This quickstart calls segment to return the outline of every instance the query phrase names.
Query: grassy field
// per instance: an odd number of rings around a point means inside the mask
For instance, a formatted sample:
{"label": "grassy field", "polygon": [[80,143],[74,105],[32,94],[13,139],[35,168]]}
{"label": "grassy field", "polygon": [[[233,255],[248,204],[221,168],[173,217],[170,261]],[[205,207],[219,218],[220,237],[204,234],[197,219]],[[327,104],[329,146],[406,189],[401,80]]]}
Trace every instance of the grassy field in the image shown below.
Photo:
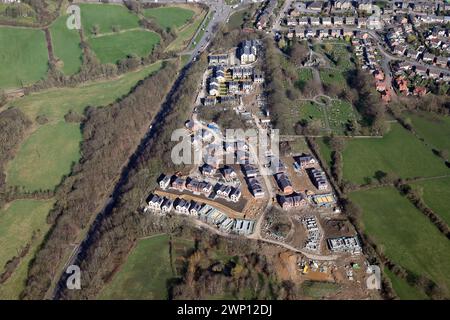
{"label": "grassy field", "polygon": [[417,133],[435,148],[439,150],[445,149],[450,152],[450,117],[439,116],[429,113],[422,113],[420,114],[412,114],[408,116],[411,120],[413,126]]}
{"label": "grassy field", "polygon": [[[111,282],[101,293],[99,298],[104,299],[167,299],[167,281],[177,276],[176,267],[171,264],[169,236],[165,234],[145,239],[139,241],[137,245],[130,254],[126,262],[118,273],[114,277]],[[172,259],[174,261],[193,245],[193,241],[179,239],[175,241]]]}
{"label": "grassy field", "polygon": [[300,110],[300,119],[306,120],[309,122],[314,121],[318,121],[321,123],[321,127],[325,129],[324,111],[323,111],[321,106],[313,102],[308,101],[301,103]]}
{"label": "grassy field", "polygon": [[144,30],[133,30],[125,32],[97,37],[89,39],[88,41],[92,49],[101,62],[102,63],[115,63],[119,60],[133,54],[142,57],[149,55],[152,51],[154,47],[160,40],[159,34]]}
{"label": "grassy field", "polygon": [[319,147],[320,151],[320,155],[323,161],[325,161],[327,165],[331,168],[331,157],[332,151],[328,144],[325,142],[324,138],[318,138],[316,141]]}
{"label": "grassy field", "polygon": [[64,120],[64,115],[71,110],[75,111],[81,114],[87,106],[101,106],[106,105],[127,94],[130,90],[138,81],[159,70],[163,63],[159,61],[151,65],[145,67],[138,71],[128,73],[112,80],[93,82],[87,83],[74,88],[63,88],[51,89],[31,94],[11,102],[8,106],[14,106],[19,108],[26,114],[29,119],[33,120],[38,116],[45,116],[51,123]]}
{"label": "grassy field", "polygon": [[322,69],[319,71],[321,80],[324,85],[331,85],[329,84],[341,85],[345,86],[346,84],[346,80],[344,76],[341,72],[337,72],[336,70],[332,69]]}
{"label": "grassy field", "polygon": [[207,13],[206,11],[201,12],[203,13],[196,14],[194,21],[191,23],[186,25],[182,28],[178,30],[177,34],[177,38],[171,43],[170,43],[166,49],[166,51],[178,51],[182,50],[187,46],[201,24]]}
{"label": "grassy field", "polygon": [[340,289],[340,285],[335,283],[326,282],[306,281],[304,282],[303,282],[301,286],[301,290],[302,294],[308,297],[315,299],[320,299],[328,296],[331,294],[335,293]]}
{"label": "grassy field", "polygon": [[449,296],[450,290],[450,242],[435,226],[404,197],[402,197],[392,186],[364,191],[360,191],[350,194],[350,199],[360,206],[363,212],[362,217],[366,232],[377,242],[387,257],[411,271],[417,274],[425,275],[444,287]]}
{"label": "grassy field", "polygon": [[95,25],[97,25],[99,29],[99,33],[109,33],[113,31],[113,27],[117,26],[120,30],[124,30],[139,27],[139,20],[138,16],[130,12],[125,6],[105,4],[79,4],[81,11],[81,22],[86,35],[90,35]]}
{"label": "grassy field", "polygon": [[33,121],[38,115],[48,118],[48,124],[38,127],[22,144],[16,156],[7,166],[7,184],[23,186],[26,190],[53,189],[60,181],[63,175],[69,173],[71,163],[79,159],[79,145],[82,139],[79,124],[72,124],[64,122],[64,116],[70,109],[81,114],[88,105],[95,106],[107,105],[129,92],[132,87],[140,80],[155,72],[161,68],[163,62],[157,62],[138,71],[124,75],[114,80],[91,83],[79,87],[54,89],[43,91],[26,96],[10,103],[10,105],[18,107]]}
{"label": "grassy field", "polygon": [[152,8],[144,9],[143,14],[145,17],[154,19],[162,28],[170,29],[174,28],[177,29],[186,24],[193,17],[195,12],[191,10],[185,8],[177,7],[160,7],[156,8]]}
{"label": "grassy field", "polygon": [[48,53],[44,34],[42,30],[0,27],[0,42],[2,45],[0,52],[0,63],[1,67],[0,78],[0,89],[15,88],[24,85],[28,85],[36,81],[45,77],[48,67]]}
{"label": "grassy field", "polygon": [[355,139],[349,140],[344,151],[344,178],[355,183],[364,183],[366,177],[373,177],[376,171],[381,170],[381,171],[394,173],[403,178],[422,177],[429,177],[450,174],[450,170],[444,165],[443,161],[432,153],[426,146],[398,124],[392,124],[390,130],[383,138]]}
{"label": "grassy field", "polygon": [[311,69],[307,68],[303,68],[298,70],[298,78],[296,82],[295,81],[295,86],[302,90],[307,82],[313,78],[313,75]]}
{"label": "grassy field", "polygon": [[240,28],[243,23],[247,13],[247,10],[245,9],[241,10],[240,10],[232,14],[229,19],[228,25],[231,30],[238,28]]}
{"label": "grassy field", "polygon": [[340,100],[332,100],[331,105],[326,107],[327,114],[329,121],[330,128],[334,133],[339,134],[344,134],[346,126],[349,120],[357,120],[357,114],[350,103],[346,101]]}
{"label": "grassy field", "polygon": [[422,181],[412,184],[414,188],[419,189],[423,195],[423,198],[427,206],[428,206],[437,214],[450,225],[450,176],[449,178],[428,180],[429,181]]}
{"label": "grassy field", "polygon": [[293,141],[289,141],[289,146],[290,144],[291,151],[293,154],[298,153],[309,153],[309,149],[304,138],[297,138],[297,139]]}
{"label": "grassy field", "polygon": [[[2,272],[4,266],[7,261],[18,254],[19,249],[30,243],[30,248],[28,252],[22,259],[14,272],[8,280],[0,286],[0,299],[17,299],[23,287],[30,260],[33,258],[35,250],[42,240],[49,227],[46,222],[46,217],[53,204],[52,200],[45,201],[31,200],[16,200],[9,204],[7,208],[0,209],[0,272]],[[35,238],[32,239],[33,232],[35,232]]]}
{"label": "grassy field", "polygon": [[384,271],[389,278],[396,293],[401,300],[425,300],[429,298],[425,293],[418,289],[408,284],[408,282],[392,273],[391,271],[386,268]]}
{"label": "grassy field", "polygon": [[71,124],[59,122],[55,124],[42,126],[33,133],[22,145],[7,170],[7,179],[9,185],[16,186],[24,186],[27,191],[52,189],[60,183],[62,176],[70,173],[71,167],[73,162],[78,162],[80,156],[79,151],[79,143],[82,138],[79,124]]}
{"label": "grassy field", "polygon": [[52,25],[50,29],[52,38],[54,53],[57,58],[61,59],[63,63],[62,70],[67,75],[71,75],[77,73],[81,67],[82,59],[82,51],[80,45],[80,36],[78,30],[69,30],[66,25],[67,16],[60,16]]}

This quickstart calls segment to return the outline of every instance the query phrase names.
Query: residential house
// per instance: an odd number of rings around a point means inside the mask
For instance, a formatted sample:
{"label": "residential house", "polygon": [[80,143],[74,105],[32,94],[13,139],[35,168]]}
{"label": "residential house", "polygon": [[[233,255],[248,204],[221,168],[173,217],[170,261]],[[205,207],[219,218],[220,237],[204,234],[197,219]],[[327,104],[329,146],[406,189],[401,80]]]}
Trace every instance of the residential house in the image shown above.
{"label": "residential house", "polygon": [[167,198],[166,198],[161,207],[161,211],[164,213],[166,213],[170,212],[173,208],[173,201],[171,199]]}
{"label": "residential house", "polygon": [[427,68],[423,66],[416,66],[415,70],[416,74],[422,77],[426,77],[427,75]]}
{"label": "residential house", "polygon": [[149,201],[148,202],[148,208],[151,210],[157,211],[161,210],[161,206],[164,201],[164,198],[157,195],[152,195]]}
{"label": "residential house", "polygon": [[301,169],[311,168],[315,166],[318,162],[317,161],[313,156],[309,155],[303,155],[299,157],[298,158],[297,163],[299,163]]}
{"label": "residential house", "polygon": [[235,105],[240,102],[239,101],[238,97],[234,95],[228,95],[224,96],[221,96],[220,99],[220,103],[225,104]]}
{"label": "residential house", "polygon": [[436,65],[442,67],[446,67],[448,66],[449,58],[440,56],[436,58]]}
{"label": "residential house", "polygon": [[321,190],[325,190],[328,188],[328,184],[325,173],[322,170],[318,169],[312,169],[310,170],[309,171],[309,175],[313,183],[316,187],[317,189]]}
{"label": "residential house", "polygon": [[301,26],[307,26],[308,24],[308,17],[304,16],[305,17],[300,17],[298,20],[298,25]]}
{"label": "residential house", "polygon": [[255,198],[260,198],[264,197],[265,193],[261,185],[261,184],[257,178],[249,178],[248,180],[248,184],[250,192],[252,193]]}
{"label": "residential house", "polygon": [[296,18],[288,18],[286,22],[286,25],[289,26],[295,26],[299,23],[298,22]]}
{"label": "residential house", "polygon": [[243,81],[242,83],[241,81],[242,87],[242,91],[246,93],[250,93],[248,92],[252,91],[253,87],[253,83],[250,81]]}
{"label": "residential house", "polygon": [[367,13],[372,13],[373,9],[373,5],[371,0],[361,0],[358,4],[358,9],[359,11],[363,11]]}
{"label": "residential house", "polygon": [[332,24],[332,22],[331,17],[324,17],[320,18],[322,19],[322,25],[327,26],[331,26]]}
{"label": "residential house", "polygon": [[275,175],[275,178],[280,189],[286,194],[290,194],[294,191],[292,185],[292,184],[287,175],[283,173],[280,173]]}
{"label": "residential house", "polygon": [[220,185],[216,192],[217,196],[223,198],[228,199],[232,190],[232,187],[230,186],[224,185]]}
{"label": "residential house", "polygon": [[175,208],[176,213],[181,214],[189,215],[190,202],[186,200],[182,199],[177,199],[176,203]]}
{"label": "residential house", "polygon": [[253,78],[254,83],[255,83],[259,84],[264,82],[264,77],[262,73],[254,73]]}
{"label": "residential house", "polygon": [[404,55],[407,49],[407,47],[406,46],[398,45],[394,47],[393,52],[393,53],[397,55],[402,56]]}
{"label": "residential house", "polygon": [[164,177],[164,178],[159,181],[159,185],[161,189],[165,190],[170,184],[171,178],[171,176],[167,175],[165,176]]}
{"label": "residential house", "polygon": [[427,91],[427,89],[426,88],[422,86],[418,86],[413,89],[413,95],[421,97],[425,95],[426,95]]}
{"label": "residential house", "polygon": [[307,31],[306,29],[305,36],[307,38],[313,38],[315,36],[315,32],[313,30],[309,29]]}
{"label": "residential house", "polygon": [[234,188],[230,194],[229,197],[233,202],[238,202],[242,194],[240,188]]}
{"label": "residential house", "polygon": [[214,176],[217,170],[208,164],[205,164],[201,167],[201,171],[203,175],[208,176]]}
{"label": "residential house", "polygon": [[436,57],[432,54],[428,53],[424,53],[422,60],[425,62],[430,64],[433,63]]}
{"label": "residential house", "polygon": [[189,209],[189,212],[191,216],[198,216],[201,209],[203,205],[200,203],[194,202],[196,201],[191,201]]}
{"label": "residential house", "polygon": [[420,53],[412,49],[408,49],[406,56],[411,59],[417,60],[419,58],[420,54]]}
{"label": "residential house", "polygon": [[229,93],[234,94],[239,93],[240,91],[240,86],[239,82],[235,81],[229,81],[228,83],[227,81],[228,91]]}
{"label": "residential house", "polygon": [[225,167],[222,169],[222,173],[226,181],[227,180],[231,180],[237,178],[237,174],[235,170],[231,167]]}
{"label": "residential house", "polygon": [[242,42],[241,43],[239,49],[239,56],[242,64],[252,63],[252,62],[256,61],[258,50],[258,44],[257,40],[247,40]]}
{"label": "residential house", "polygon": [[344,23],[344,18],[342,17],[333,17],[333,22],[335,26],[342,26]]}
{"label": "residential house", "polygon": [[280,196],[278,197],[278,201],[280,205],[284,210],[288,210],[293,208],[304,207],[307,205],[307,201],[305,196],[303,194],[299,193],[294,193],[294,194],[287,196]]}
{"label": "residential house", "polygon": [[335,9],[342,10],[349,10],[353,9],[352,1],[350,0],[336,0],[334,3],[334,5]]}
{"label": "residential house", "polygon": [[221,54],[219,55],[209,55],[208,57],[208,61],[210,65],[224,65],[228,64],[228,55],[226,54]]}
{"label": "residential house", "polygon": [[172,181],[171,188],[172,188],[179,191],[184,191],[185,187],[185,185],[186,181],[183,179],[177,177],[173,182]]}
{"label": "residential house", "polygon": [[248,164],[243,164],[242,167],[244,173],[247,178],[254,177],[256,177],[258,174],[259,173],[257,168],[255,166]]}
{"label": "residential house", "polygon": [[361,17],[359,18],[358,19],[357,24],[358,28],[363,28],[367,26],[367,18]]}
{"label": "residential house", "polygon": [[400,92],[407,95],[408,93],[409,95],[408,83],[407,79],[401,76],[400,76],[395,79],[395,83]]}
{"label": "residential house", "polygon": [[309,10],[317,12],[321,12],[323,7],[324,2],[320,1],[314,1],[309,3],[308,3],[306,7]]}
{"label": "residential house", "polygon": [[356,20],[355,17],[346,17],[345,20],[345,24],[348,25],[352,25],[352,26],[356,24]]}
{"label": "residential house", "polygon": [[[215,105],[217,101],[215,96],[208,96],[203,99],[203,104],[206,106],[211,106]],[[217,92],[213,92],[217,94],[218,94],[218,90]]]}
{"label": "residential house", "polygon": [[318,17],[311,17],[310,20],[310,25],[313,26],[319,26],[320,24],[320,18]]}

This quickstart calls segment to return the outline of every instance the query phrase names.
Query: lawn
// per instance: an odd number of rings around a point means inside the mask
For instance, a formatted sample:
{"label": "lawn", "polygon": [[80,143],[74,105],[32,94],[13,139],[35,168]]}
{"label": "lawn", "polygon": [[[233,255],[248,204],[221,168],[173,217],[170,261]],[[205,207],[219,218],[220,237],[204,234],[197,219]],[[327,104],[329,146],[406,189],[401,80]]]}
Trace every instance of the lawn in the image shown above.
{"label": "lawn", "polygon": [[426,216],[419,211],[404,197],[399,194],[397,190],[392,187],[384,187],[365,191],[359,191],[350,194],[351,200],[360,206],[363,212],[362,219],[366,233],[372,237],[387,257],[396,263],[417,274],[425,275],[443,287],[449,297],[450,281],[450,241],[430,222]]}
{"label": "lawn", "polygon": [[384,172],[389,172],[394,173],[403,178],[440,176],[439,175],[450,174],[450,170],[445,166],[443,161],[432,153],[432,151],[410,133],[398,124],[392,124],[389,132],[382,138],[354,139],[348,140],[343,154],[344,162],[344,178],[352,182],[361,184],[366,182],[367,177],[373,178],[376,171],[380,170]]}
{"label": "lawn", "polygon": [[10,105],[18,107],[33,121],[38,115],[48,118],[48,124],[39,127],[22,143],[17,154],[7,167],[7,184],[24,186],[26,190],[52,189],[60,182],[63,175],[69,173],[72,162],[79,160],[79,148],[82,138],[78,124],[64,122],[64,116],[70,109],[81,114],[88,105],[95,106],[108,105],[129,92],[132,87],[140,80],[157,71],[161,68],[163,62],[159,61],[138,71],[126,74],[114,80],[90,83],[79,87],[52,89],[32,94],[11,102]]}
{"label": "lawn", "polygon": [[450,176],[449,178],[428,180],[429,181],[422,181],[412,184],[414,188],[418,188],[421,192],[423,194],[423,198],[427,206],[428,206],[437,214],[450,226]]}
{"label": "lawn", "polygon": [[154,19],[162,28],[169,29],[173,28],[177,29],[181,27],[191,20],[195,12],[191,10],[185,8],[177,7],[160,7],[156,8],[152,8],[144,9],[143,14],[145,17]]}
{"label": "lawn", "polygon": [[54,22],[50,28],[54,52],[56,57],[62,60],[62,70],[67,75],[71,75],[77,73],[81,67],[82,59],[82,50],[80,46],[80,36],[78,30],[69,30],[66,25],[67,16],[62,16]]}
{"label": "lawn", "polygon": [[423,292],[417,288],[410,285],[406,280],[399,277],[394,274],[386,268],[384,271],[389,278],[396,293],[401,300],[425,300],[429,297]]}
{"label": "lawn", "polygon": [[72,164],[78,162],[80,157],[79,150],[79,144],[82,138],[81,132],[79,124],[70,124],[63,122],[39,127],[31,136],[22,143],[14,159],[7,168],[7,181],[10,186],[22,186],[28,191],[45,190],[49,189],[53,190],[55,186],[60,183],[62,176],[70,173]]}
{"label": "lawn", "polygon": [[450,152],[450,117],[439,116],[429,113],[422,113],[418,114],[416,113],[408,116],[411,120],[414,128],[417,132],[419,136],[423,138],[435,148],[439,150],[445,149]]}
{"label": "lawn", "polygon": [[[7,281],[0,286],[0,299],[17,299],[23,288],[28,269],[28,264],[33,257],[36,249],[44,237],[49,227],[46,222],[46,217],[53,205],[53,200],[17,200],[10,203],[7,208],[0,209],[0,246],[2,249],[0,252],[0,271],[1,273],[6,262],[14,256],[16,256],[21,247],[30,244],[30,248],[27,254],[21,260],[15,271]],[[33,231],[36,237],[32,240]]]}
{"label": "lawn", "polygon": [[101,4],[79,4],[81,11],[81,18],[82,26],[86,35],[90,35],[95,25],[97,25],[99,29],[99,33],[109,33],[113,31],[113,27],[116,26],[121,30],[136,28],[139,28],[139,20],[138,16],[129,11],[126,7],[121,5]]}
{"label": "lawn", "polygon": [[92,49],[101,62],[102,63],[115,63],[119,60],[133,54],[142,57],[149,55],[152,51],[154,47],[160,40],[159,34],[144,30],[134,30],[131,31],[91,38],[88,41]]}
{"label": "lawn", "polygon": [[4,89],[20,87],[24,85],[29,85],[45,77],[48,67],[48,54],[44,32],[40,30],[0,27],[0,42],[2,45],[0,52],[0,63],[1,67],[0,78],[0,89]]}
{"label": "lawn", "polygon": [[[99,299],[168,299],[167,285],[167,281],[177,276],[175,268],[171,263],[169,238],[168,234],[164,234],[140,240],[130,254],[127,260],[120,270],[100,294]],[[181,257],[194,243],[187,240],[179,239],[175,241],[172,260],[175,261]]]}

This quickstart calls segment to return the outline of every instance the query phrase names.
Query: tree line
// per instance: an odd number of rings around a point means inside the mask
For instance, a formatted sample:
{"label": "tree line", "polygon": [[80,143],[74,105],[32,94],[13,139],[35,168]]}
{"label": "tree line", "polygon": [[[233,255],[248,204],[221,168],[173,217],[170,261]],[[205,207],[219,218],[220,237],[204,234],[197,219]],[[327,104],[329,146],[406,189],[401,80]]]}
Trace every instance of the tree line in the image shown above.
{"label": "tree line", "polygon": [[89,241],[79,256],[78,262],[85,275],[82,283],[83,289],[81,293],[62,289],[57,297],[63,299],[94,298],[105,285],[106,280],[110,279],[119,266],[125,261],[126,257],[134,242],[140,237],[159,232],[170,232],[179,226],[179,221],[175,218],[162,217],[158,218],[153,215],[144,215],[141,210],[145,199],[155,186],[157,178],[164,172],[172,172],[183,170],[184,166],[176,166],[171,159],[171,151],[176,142],[171,140],[172,131],[182,128],[193,107],[199,79],[206,68],[206,57],[202,56],[198,61],[194,63],[180,76],[179,85],[174,87],[167,97],[163,107],[163,115],[152,129],[152,137],[143,145],[142,150],[130,164],[130,170],[123,179],[123,183],[117,191],[112,204],[101,218],[98,224],[90,232]]}
{"label": "tree line", "polygon": [[55,195],[56,202],[47,219],[49,224],[53,226],[37,253],[30,267],[25,289],[22,296],[28,299],[39,299],[43,297],[48,289],[53,278],[57,276],[58,268],[71,248],[70,244],[76,242],[81,231],[89,226],[92,218],[101,208],[105,204],[123,166],[134,151],[146,129],[158,111],[165,96],[170,87],[178,69],[177,64],[170,62],[165,62],[162,69],[157,73],[140,82],[128,96],[110,105],[99,108],[88,107],[84,112],[85,119],[81,126],[83,138],[81,146],[81,160],[73,168],[71,173],[58,188]]}
{"label": "tree line", "polygon": [[16,150],[26,133],[26,131],[32,124],[23,113],[22,111],[16,108],[11,108],[0,112],[0,209],[8,201],[10,192],[6,187],[6,176],[4,172],[5,166],[8,161],[12,159]]}

